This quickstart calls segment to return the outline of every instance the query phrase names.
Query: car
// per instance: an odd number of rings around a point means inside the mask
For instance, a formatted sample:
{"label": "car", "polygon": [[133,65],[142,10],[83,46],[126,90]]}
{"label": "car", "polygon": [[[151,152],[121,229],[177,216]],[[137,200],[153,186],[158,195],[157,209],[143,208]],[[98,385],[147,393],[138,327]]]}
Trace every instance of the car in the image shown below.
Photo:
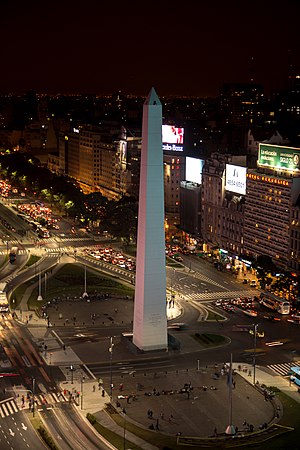
{"label": "car", "polygon": [[267,315],[263,316],[263,317],[271,322],[275,322],[280,321],[282,320],[280,318],[273,315]]}
{"label": "car", "polygon": [[293,321],[296,322],[300,322],[300,315],[298,314],[293,314],[290,316]]}
{"label": "car", "polygon": [[245,309],[247,310],[243,310],[243,312],[247,315],[254,317],[258,316],[257,315],[257,311],[253,310]]}
{"label": "car", "polygon": [[214,303],[215,306],[221,306],[222,304],[222,299],[218,300],[217,299]]}
{"label": "car", "polygon": [[181,323],[177,322],[179,323],[173,323],[169,325],[168,324],[168,329],[180,330],[185,329],[189,326],[185,323]]}
{"label": "car", "polygon": [[256,280],[251,280],[250,283],[250,287],[257,287],[257,283]]}

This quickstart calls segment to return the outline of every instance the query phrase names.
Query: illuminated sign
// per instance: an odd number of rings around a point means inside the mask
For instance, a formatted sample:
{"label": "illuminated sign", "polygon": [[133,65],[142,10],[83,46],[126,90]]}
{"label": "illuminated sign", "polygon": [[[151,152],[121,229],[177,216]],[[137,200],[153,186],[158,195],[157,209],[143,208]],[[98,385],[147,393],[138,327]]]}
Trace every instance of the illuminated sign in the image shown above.
{"label": "illuminated sign", "polygon": [[232,192],[242,195],[246,195],[246,174],[247,170],[246,167],[237,166],[228,164],[226,164],[226,180],[225,189]]}
{"label": "illuminated sign", "polygon": [[120,160],[121,164],[125,164],[126,166],[127,154],[127,142],[124,140],[120,140],[119,144]]}
{"label": "illuminated sign", "polygon": [[265,166],[288,171],[300,171],[300,149],[298,148],[287,147],[265,144],[259,144],[258,165],[261,166]]}
{"label": "illuminated sign", "polygon": [[261,181],[276,184],[284,186],[289,186],[289,182],[285,180],[276,178],[269,176],[266,175],[262,176],[254,174],[249,174],[251,173],[247,174],[247,178],[252,179],[250,180]]}
{"label": "illuminated sign", "polygon": [[185,180],[187,181],[194,182],[200,184],[202,183],[202,171],[203,169],[204,161],[200,159],[190,157],[186,157],[186,173]]}
{"label": "illuminated sign", "polygon": [[183,151],[184,128],[178,128],[174,126],[168,125],[162,125],[162,136],[163,150],[174,151]]}

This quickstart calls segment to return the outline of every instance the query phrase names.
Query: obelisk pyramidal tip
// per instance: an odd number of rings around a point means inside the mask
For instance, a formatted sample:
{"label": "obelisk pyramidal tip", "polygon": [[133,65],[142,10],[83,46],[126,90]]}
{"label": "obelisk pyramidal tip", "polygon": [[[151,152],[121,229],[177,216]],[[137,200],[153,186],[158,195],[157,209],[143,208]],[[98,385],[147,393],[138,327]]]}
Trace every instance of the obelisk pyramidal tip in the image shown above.
{"label": "obelisk pyramidal tip", "polygon": [[133,344],[145,351],[167,349],[166,285],[165,248],[164,221],[164,194],[163,171],[162,128],[162,105],[153,87],[143,105],[142,147],[141,154],[140,180],[137,251],[133,335]]}
{"label": "obelisk pyramidal tip", "polygon": [[147,105],[161,105],[161,103],[157,94],[153,86],[150,91],[144,104]]}

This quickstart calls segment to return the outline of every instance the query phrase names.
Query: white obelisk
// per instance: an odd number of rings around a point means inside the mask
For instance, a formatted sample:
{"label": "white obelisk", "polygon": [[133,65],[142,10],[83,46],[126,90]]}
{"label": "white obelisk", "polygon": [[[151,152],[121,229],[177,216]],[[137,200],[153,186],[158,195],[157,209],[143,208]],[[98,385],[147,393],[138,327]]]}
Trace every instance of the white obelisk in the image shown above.
{"label": "white obelisk", "polygon": [[163,171],[162,128],[162,108],[161,103],[153,87],[143,106],[142,144],[141,157],[139,203],[137,249],[135,293],[133,330],[133,342],[135,346],[144,351],[167,349],[166,281],[164,219],[164,194]]}

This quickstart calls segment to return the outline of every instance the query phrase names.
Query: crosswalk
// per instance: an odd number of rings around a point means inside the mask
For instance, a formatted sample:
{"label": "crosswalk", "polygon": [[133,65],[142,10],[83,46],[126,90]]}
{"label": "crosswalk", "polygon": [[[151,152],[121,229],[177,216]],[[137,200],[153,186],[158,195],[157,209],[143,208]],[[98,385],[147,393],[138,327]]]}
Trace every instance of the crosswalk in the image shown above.
{"label": "crosswalk", "polygon": [[206,300],[229,299],[235,299],[239,297],[253,297],[253,290],[238,290],[236,291],[232,290],[230,291],[212,292],[194,293],[188,294],[184,294],[184,298],[188,300]]}
{"label": "crosswalk", "polygon": [[[25,249],[19,249],[18,254],[26,254],[27,252],[27,250]],[[7,249],[3,250],[0,250],[0,255],[6,255],[8,254]]]}
{"label": "crosswalk", "polygon": [[[14,414],[20,411],[25,411],[29,409],[29,404],[26,399],[23,405],[21,397],[11,397],[0,402],[0,417],[3,418]],[[38,410],[42,408],[47,405],[51,407],[55,404],[66,402],[70,400],[62,393],[57,393],[51,392],[53,393],[48,393],[44,395],[40,394],[35,395],[35,408]]]}
{"label": "crosswalk", "polygon": [[267,365],[267,367],[279,375],[283,377],[287,377],[289,374],[291,366],[292,367],[296,366],[300,368],[300,361],[295,361],[297,362],[287,363],[275,364]]}

